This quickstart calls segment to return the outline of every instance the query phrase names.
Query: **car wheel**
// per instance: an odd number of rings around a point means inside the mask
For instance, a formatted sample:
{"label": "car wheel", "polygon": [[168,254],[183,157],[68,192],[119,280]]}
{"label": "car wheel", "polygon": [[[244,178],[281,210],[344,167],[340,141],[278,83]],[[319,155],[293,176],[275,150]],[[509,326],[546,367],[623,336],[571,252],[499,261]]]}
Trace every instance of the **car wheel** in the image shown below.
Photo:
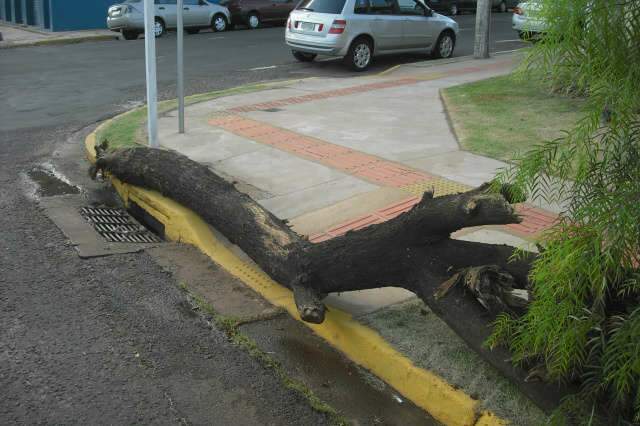
{"label": "car wheel", "polygon": [[505,1],[502,1],[499,6],[498,9],[500,13],[504,13],[507,12],[507,6]]}
{"label": "car wheel", "polygon": [[200,30],[199,28],[189,28],[185,30],[188,34],[193,35],[198,34]]}
{"label": "car wheel", "polygon": [[139,34],[137,31],[131,30],[122,30],[122,35],[125,40],[135,40],[138,38]]}
{"label": "car wheel", "polygon": [[248,15],[247,20],[247,26],[251,29],[256,29],[260,27],[261,23],[258,13],[253,12]]}
{"label": "car wheel", "polygon": [[212,28],[214,32],[223,32],[227,30],[228,24],[227,20],[225,16],[221,14],[218,14],[213,17],[212,22]]}
{"label": "car wheel", "polygon": [[454,49],[455,45],[455,37],[451,31],[443,31],[440,35],[432,52],[432,57],[437,58],[450,58],[453,54]]}
{"label": "car wheel", "polygon": [[302,62],[311,62],[316,58],[317,54],[307,53],[305,52],[295,51],[296,50],[292,51],[293,56],[299,61]]}
{"label": "car wheel", "polygon": [[359,38],[354,41],[349,48],[348,52],[344,59],[346,64],[354,71],[364,71],[370,64],[372,59],[373,53],[372,43],[367,38]]}
{"label": "car wheel", "polygon": [[165,24],[164,23],[161,19],[157,18],[156,17],[154,24],[154,34],[156,38],[158,38],[165,34],[166,30]]}
{"label": "car wheel", "polygon": [[449,14],[452,16],[455,16],[459,14],[460,13],[460,9],[459,11],[457,4],[453,3],[450,6],[449,10]]}

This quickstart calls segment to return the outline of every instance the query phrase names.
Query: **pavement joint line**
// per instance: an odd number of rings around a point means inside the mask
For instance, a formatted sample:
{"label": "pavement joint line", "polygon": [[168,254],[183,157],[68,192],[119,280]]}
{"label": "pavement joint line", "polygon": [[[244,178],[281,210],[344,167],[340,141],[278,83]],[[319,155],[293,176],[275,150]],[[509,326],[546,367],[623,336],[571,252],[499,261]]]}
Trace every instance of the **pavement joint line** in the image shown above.
{"label": "pavement joint line", "polygon": [[[291,291],[274,281],[262,271],[240,259],[214,235],[210,226],[192,211],[156,192],[127,184],[111,176],[112,184],[126,205],[135,197],[139,206],[147,211],[164,224],[166,237],[171,240],[194,245],[213,260],[261,295],[273,305],[286,310],[295,319],[301,322],[355,363],[369,370],[445,425],[458,426],[485,426],[505,424],[503,420],[491,414],[487,421],[487,413],[480,411],[480,403],[430,371],[415,366],[413,362],[396,350],[376,332],[358,322],[350,315],[336,308],[329,309],[324,323],[319,325],[303,322],[299,316]],[[96,129],[85,138],[86,157],[95,164],[96,158],[95,146],[96,140]]]}

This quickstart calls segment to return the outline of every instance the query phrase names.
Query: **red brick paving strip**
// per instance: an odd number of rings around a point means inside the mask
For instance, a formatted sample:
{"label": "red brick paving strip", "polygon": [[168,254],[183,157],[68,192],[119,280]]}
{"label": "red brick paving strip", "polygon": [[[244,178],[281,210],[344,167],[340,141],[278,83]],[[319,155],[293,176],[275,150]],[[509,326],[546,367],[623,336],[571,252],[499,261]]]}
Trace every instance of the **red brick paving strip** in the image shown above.
{"label": "red brick paving strip", "polygon": [[209,124],[216,126],[242,137],[271,146],[283,151],[292,153],[298,156],[345,172],[352,175],[382,186],[400,187],[426,181],[433,179],[433,176],[381,158],[327,142],[245,117],[229,115],[224,115],[209,120]]}
{"label": "red brick paving strip", "polygon": [[[420,197],[414,196],[392,204],[386,207],[379,209],[374,212],[352,219],[346,222],[332,227],[326,231],[309,236],[309,241],[313,243],[319,243],[345,234],[350,231],[354,231],[360,229],[392,219],[410,210],[420,201]],[[520,224],[510,224],[504,226],[505,230],[511,231],[524,237],[530,238],[551,227],[557,221],[557,215],[534,207],[527,204],[517,204],[516,209],[517,213],[522,216],[523,220]]]}
{"label": "red brick paving strip", "polygon": [[558,219],[558,215],[535,207],[525,203],[516,205],[516,211],[523,219],[522,223],[505,225],[508,230],[526,237],[531,237],[549,228],[555,224]]}
{"label": "red brick paving strip", "polygon": [[227,111],[234,113],[239,113],[271,109],[319,100],[345,96],[383,89],[419,83],[423,80],[411,78],[404,78],[368,84],[347,88],[315,93],[307,95],[286,98],[278,100],[231,108]]}

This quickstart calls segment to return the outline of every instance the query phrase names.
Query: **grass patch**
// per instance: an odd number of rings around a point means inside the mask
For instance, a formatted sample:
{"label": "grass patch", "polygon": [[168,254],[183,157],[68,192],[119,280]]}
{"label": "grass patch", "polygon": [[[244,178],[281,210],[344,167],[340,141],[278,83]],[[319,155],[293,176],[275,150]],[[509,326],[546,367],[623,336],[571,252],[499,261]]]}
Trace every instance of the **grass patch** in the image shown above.
{"label": "grass patch", "polygon": [[508,161],[533,148],[536,144],[563,136],[563,130],[572,129],[581,117],[586,100],[567,97],[551,93],[542,81],[531,79],[519,79],[513,75],[507,75],[444,89],[442,95],[448,110],[453,125],[463,149],[499,160]]}
{"label": "grass patch", "polygon": [[342,416],[332,407],[319,398],[307,385],[302,382],[290,377],[280,363],[268,354],[258,347],[257,343],[252,339],[239,331],[238,326],[243,322],[238,318],[221,315],[202,297],[190,291],[187,284],[182,282],[179,286],[188,296],[193,303],[204,313],[211,316],[213,322],[218,328],[224,332],[232,343],[241,348],[260,363],[265,368],[273,371],[285,387],[296,392],[306,399],[312,409],[327,416],[332,426],[345,426],[349,425],[348,420]]}
{"label": "grass patch", "polygon": [[[111,150],[123,147],[131,147],[140,144],[146,144],[144,126],[146,122],[147,112],[146,105],[132,110],[114,118],[99,129],[96,136],[96,143],[99,144],[106,140],[109,142],[109,148]],[[270,86],[263,84],[255,84],[225,90],[209,92],[185,97],[185,104],[186,106],[201,102],[232,95],[247,93],[264,90]],[[177,99],[162,101],[158,103],[158,113],[162,114],[177,108]]]}

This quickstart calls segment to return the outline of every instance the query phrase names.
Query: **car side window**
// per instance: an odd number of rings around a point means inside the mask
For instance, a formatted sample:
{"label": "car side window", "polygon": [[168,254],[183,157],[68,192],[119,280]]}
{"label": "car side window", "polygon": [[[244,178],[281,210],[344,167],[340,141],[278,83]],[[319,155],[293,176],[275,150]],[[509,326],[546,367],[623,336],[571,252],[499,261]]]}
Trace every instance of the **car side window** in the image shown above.
{"label": "car side window", "polygon": [[177,3],[177,1],[175,0],[155,0],[155,4],[166,5],[176,5]]}
{"label": "car side window", "polygon": [[183,3],[185,6],[190,5],[199,5],[199,1],[197,0],[183,0]]}
{"label": "car side window", "polygon": [[357,14],[367,14],[369,11],[369,0],[356,0],[354,7],[354,13]]}
{"label": "car side window", "polygon": [[413,0],[397,0],[398,6],[398,10],[399,14],[404,15],[413,15],[424,16],[424,9],[420,6],[419,6],[417,2]]}
{"label": "car side window", "polygon": [[370,0],[369,14],[384,15],[393,15],[396,8],[396,4],[395,0]]}

